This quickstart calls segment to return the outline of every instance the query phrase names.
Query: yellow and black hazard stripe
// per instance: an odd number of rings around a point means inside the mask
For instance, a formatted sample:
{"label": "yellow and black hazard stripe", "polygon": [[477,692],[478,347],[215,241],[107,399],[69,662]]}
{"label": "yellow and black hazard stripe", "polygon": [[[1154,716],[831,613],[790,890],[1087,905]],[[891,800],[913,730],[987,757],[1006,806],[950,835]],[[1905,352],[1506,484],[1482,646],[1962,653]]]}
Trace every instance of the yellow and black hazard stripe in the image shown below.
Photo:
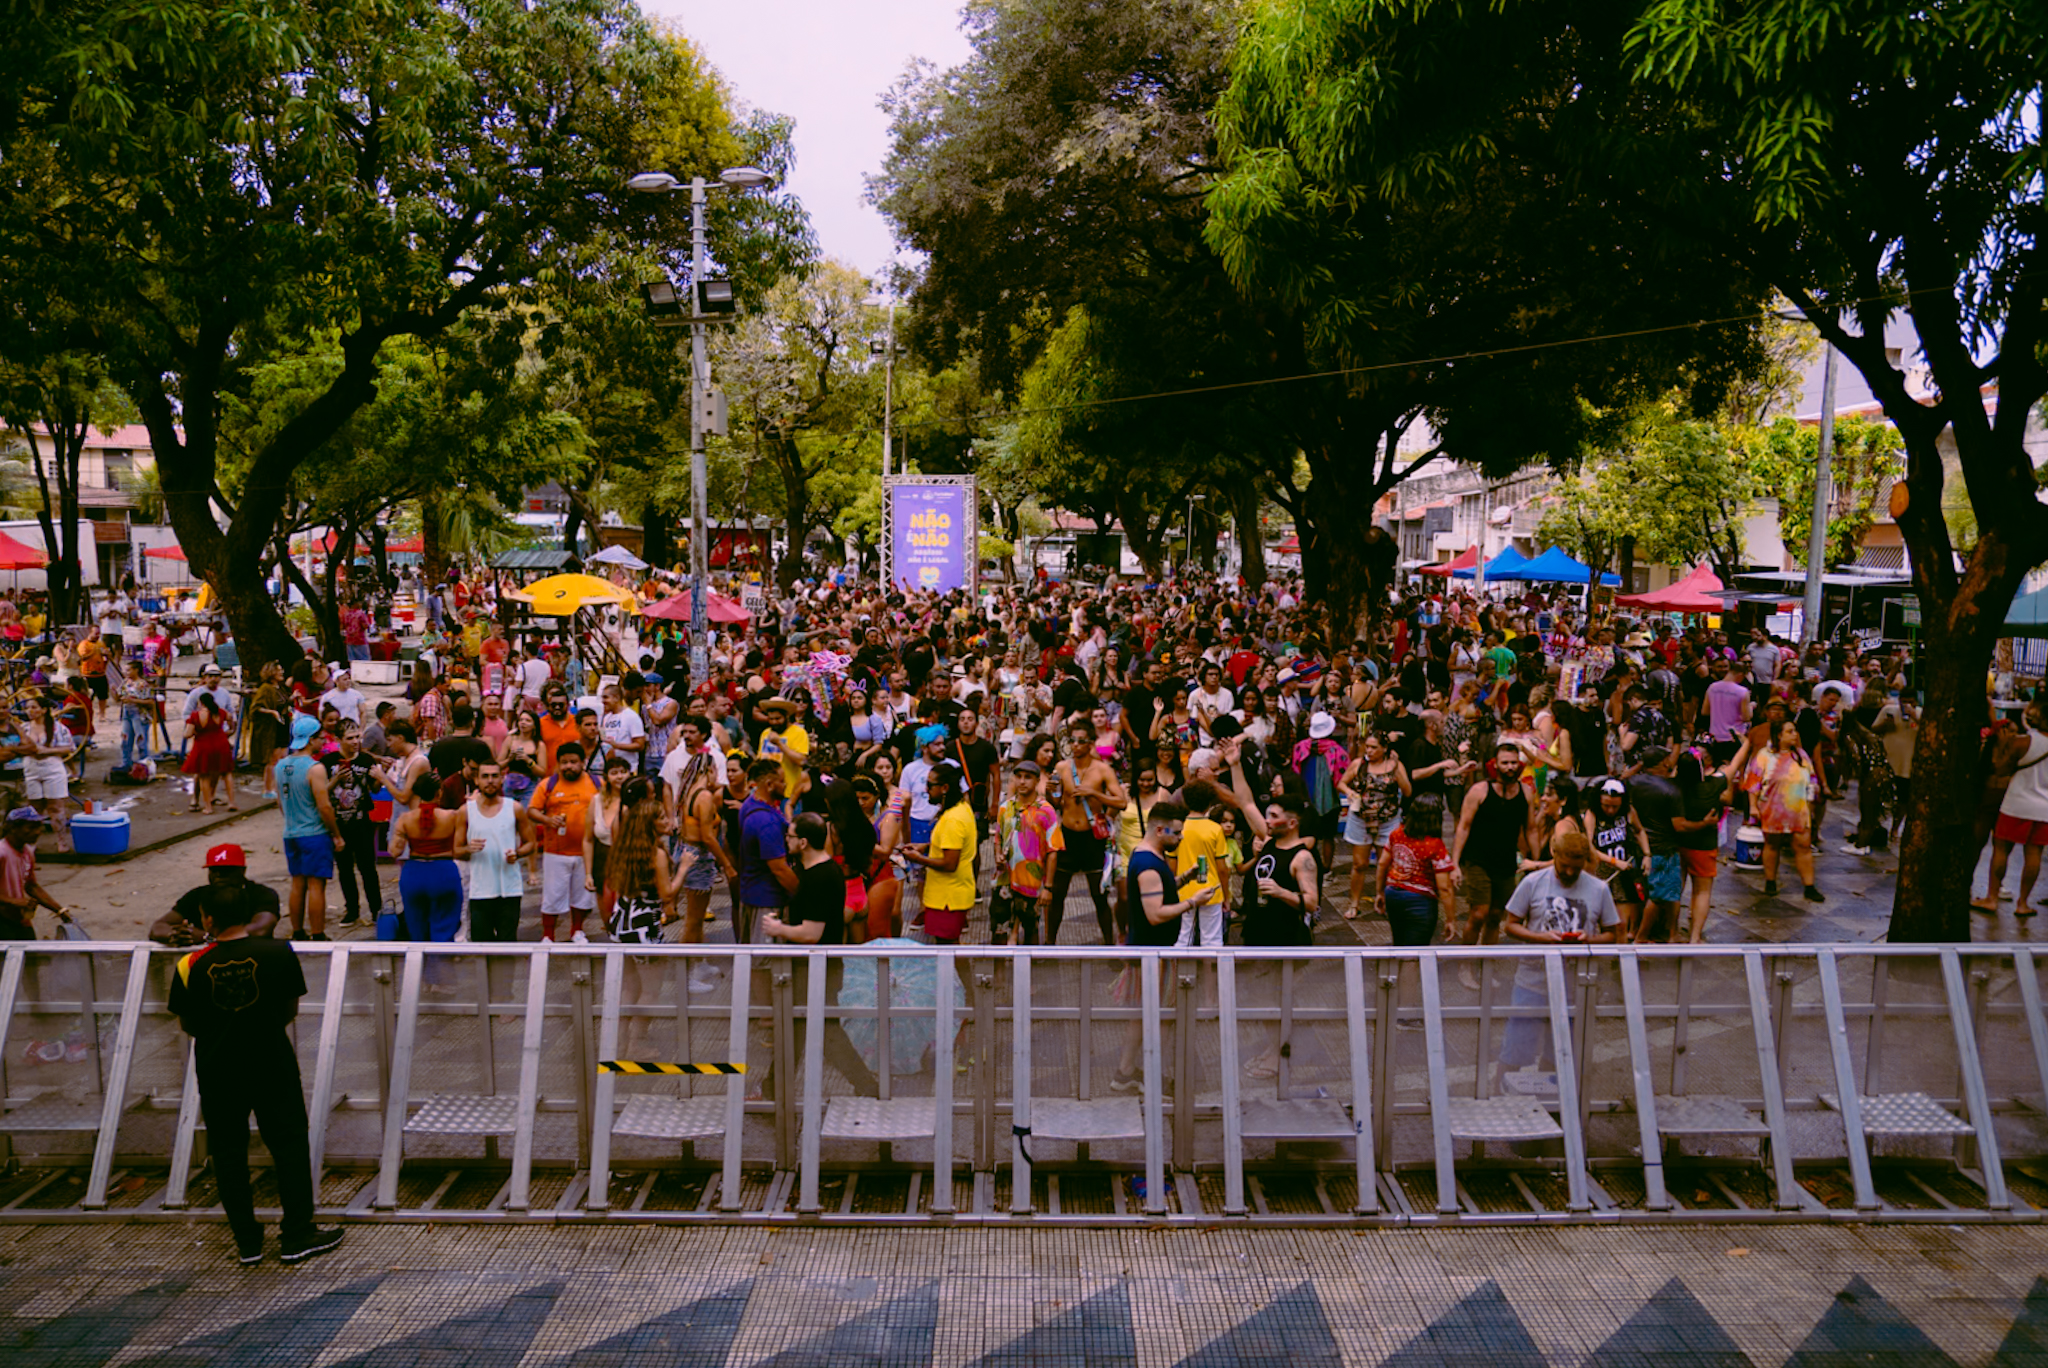
{"label": "yellow and black hazard stripe", "polygon": [[598,1071],[608,1073],[646,1075],[730,1075],[747,1073],[746,1062],[671,1062],[655,1061],[599,1060]]}

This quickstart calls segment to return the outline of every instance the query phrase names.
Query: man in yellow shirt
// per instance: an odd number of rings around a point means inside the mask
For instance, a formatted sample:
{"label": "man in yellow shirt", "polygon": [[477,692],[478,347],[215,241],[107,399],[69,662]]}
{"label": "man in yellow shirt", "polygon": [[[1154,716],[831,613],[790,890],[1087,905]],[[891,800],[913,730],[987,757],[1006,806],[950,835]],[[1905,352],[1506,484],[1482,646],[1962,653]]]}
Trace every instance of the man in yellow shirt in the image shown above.
{"label": "man in yellow shirt", "polygon": [[935,766],[928,776],[928,797],[941,811],[925,847],[904,847],[904,859],[927,869],[923,892],[925,930],[934,944],[957,945],[977,898],[976,858],[979,836],[972,810],[966,800],[961,769],[950,762]]}
{"label": "man in yellow shirt", "polygon": [[811,746],[807,731],[796,719],[801,707],[794,699],[770,698],[759,705],[760,711],[770,716],[771,724],[762,734],[760,745],[761,757],[779,759],[783,769],[786,812],[793,814],[800,795],[810,787],[805,765]]}
{"label": "man in yellow shirt", "polygon": [[1206,889],[1215,890],[1194,916],[1183,918],[1178,944],[1183,947],[1197,945],[1220,948],[1224,945],[1224,930],[1228,911],[1221,897],[1225,867],[1226,841],[1222,827],[1209,814],[1224,801],[1216,785],[1206,780],[1196,780],[1185,785],[1180,798],[1189,811],[1176,853],[1176,873],[1181,879],[1181,892],[1190,900]]}

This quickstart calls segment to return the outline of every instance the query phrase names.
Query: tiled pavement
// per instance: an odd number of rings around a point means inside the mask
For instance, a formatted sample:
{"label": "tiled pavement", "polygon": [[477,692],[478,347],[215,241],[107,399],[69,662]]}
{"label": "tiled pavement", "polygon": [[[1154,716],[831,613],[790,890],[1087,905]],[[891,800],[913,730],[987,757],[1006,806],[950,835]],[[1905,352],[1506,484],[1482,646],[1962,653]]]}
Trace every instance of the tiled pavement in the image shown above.
{"label": "tiled pavement", "polygon": [[871,1365],[1242,1368],[1306,1365],[1624,1368],[1873,1365],[2048,1365],[2048,1234],[2037,1228],[1829,1227],[1375,1231],[808,1230],[804,1229],[355,1226],[339,1252],[300,1268],[234,1266],[220,1225],[36,1226],[0,1229],[0,1363],[12,1368],[249,1368],[269,1364],[348,1368],[756,1368],[867,1368]]}

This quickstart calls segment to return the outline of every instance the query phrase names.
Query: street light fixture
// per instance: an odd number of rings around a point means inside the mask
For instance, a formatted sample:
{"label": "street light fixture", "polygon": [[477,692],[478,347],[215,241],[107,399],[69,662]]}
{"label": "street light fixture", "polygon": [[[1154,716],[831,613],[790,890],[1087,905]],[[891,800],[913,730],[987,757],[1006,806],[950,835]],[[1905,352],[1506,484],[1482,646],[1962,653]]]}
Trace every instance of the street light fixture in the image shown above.
{"label": "street light fixture", "polygon": [[[685,182],[666,172],[645,172],[628,177],[626,187],[636,193],[663,194],[689,190],[692,210],[691,300],[695,311],[687,316],[691,329],[691,487],[692,491],[691,568],[691,672],[700,683],[708,675],[707,618],[707,475],[705,449],[708,367],[703,326],[706,319],[732,315],[736,310],[736,294],[730,281],[706,279],[705,208],[709,189],[756,190],[772,186],[774,177],[757,167],[739,166],[720,171],[715,184],[698,175]],[[649,309],[657,315],[681,315],[683,304],[673,283],[661,280],[642,287]]]}

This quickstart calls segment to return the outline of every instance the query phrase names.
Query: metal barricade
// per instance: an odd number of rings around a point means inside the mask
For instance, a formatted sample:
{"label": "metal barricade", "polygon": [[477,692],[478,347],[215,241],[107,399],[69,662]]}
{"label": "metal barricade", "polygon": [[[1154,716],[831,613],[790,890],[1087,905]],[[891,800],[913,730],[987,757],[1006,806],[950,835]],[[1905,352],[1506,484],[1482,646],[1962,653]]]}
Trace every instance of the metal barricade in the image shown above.
{"label": "metal barricade", "polygon": [[[326,1214],[366,1220],[854,1222],[1190,1222],[1427,1224],[1582,1221],[1932,1220],[2035,1221],[2048,1206],[2048,1029],[2038,961],[2030,947],[1570,947],[1233,951],[887,946],[831,948],[371,944],[296,946],[310,987],[292,1030],[308,1104],[318,1197]],[[182,1219],[216,1213],[189,1042],[167,1008],[175,951],[148,945],[28,943],[0,955],[0,1220]]]}

